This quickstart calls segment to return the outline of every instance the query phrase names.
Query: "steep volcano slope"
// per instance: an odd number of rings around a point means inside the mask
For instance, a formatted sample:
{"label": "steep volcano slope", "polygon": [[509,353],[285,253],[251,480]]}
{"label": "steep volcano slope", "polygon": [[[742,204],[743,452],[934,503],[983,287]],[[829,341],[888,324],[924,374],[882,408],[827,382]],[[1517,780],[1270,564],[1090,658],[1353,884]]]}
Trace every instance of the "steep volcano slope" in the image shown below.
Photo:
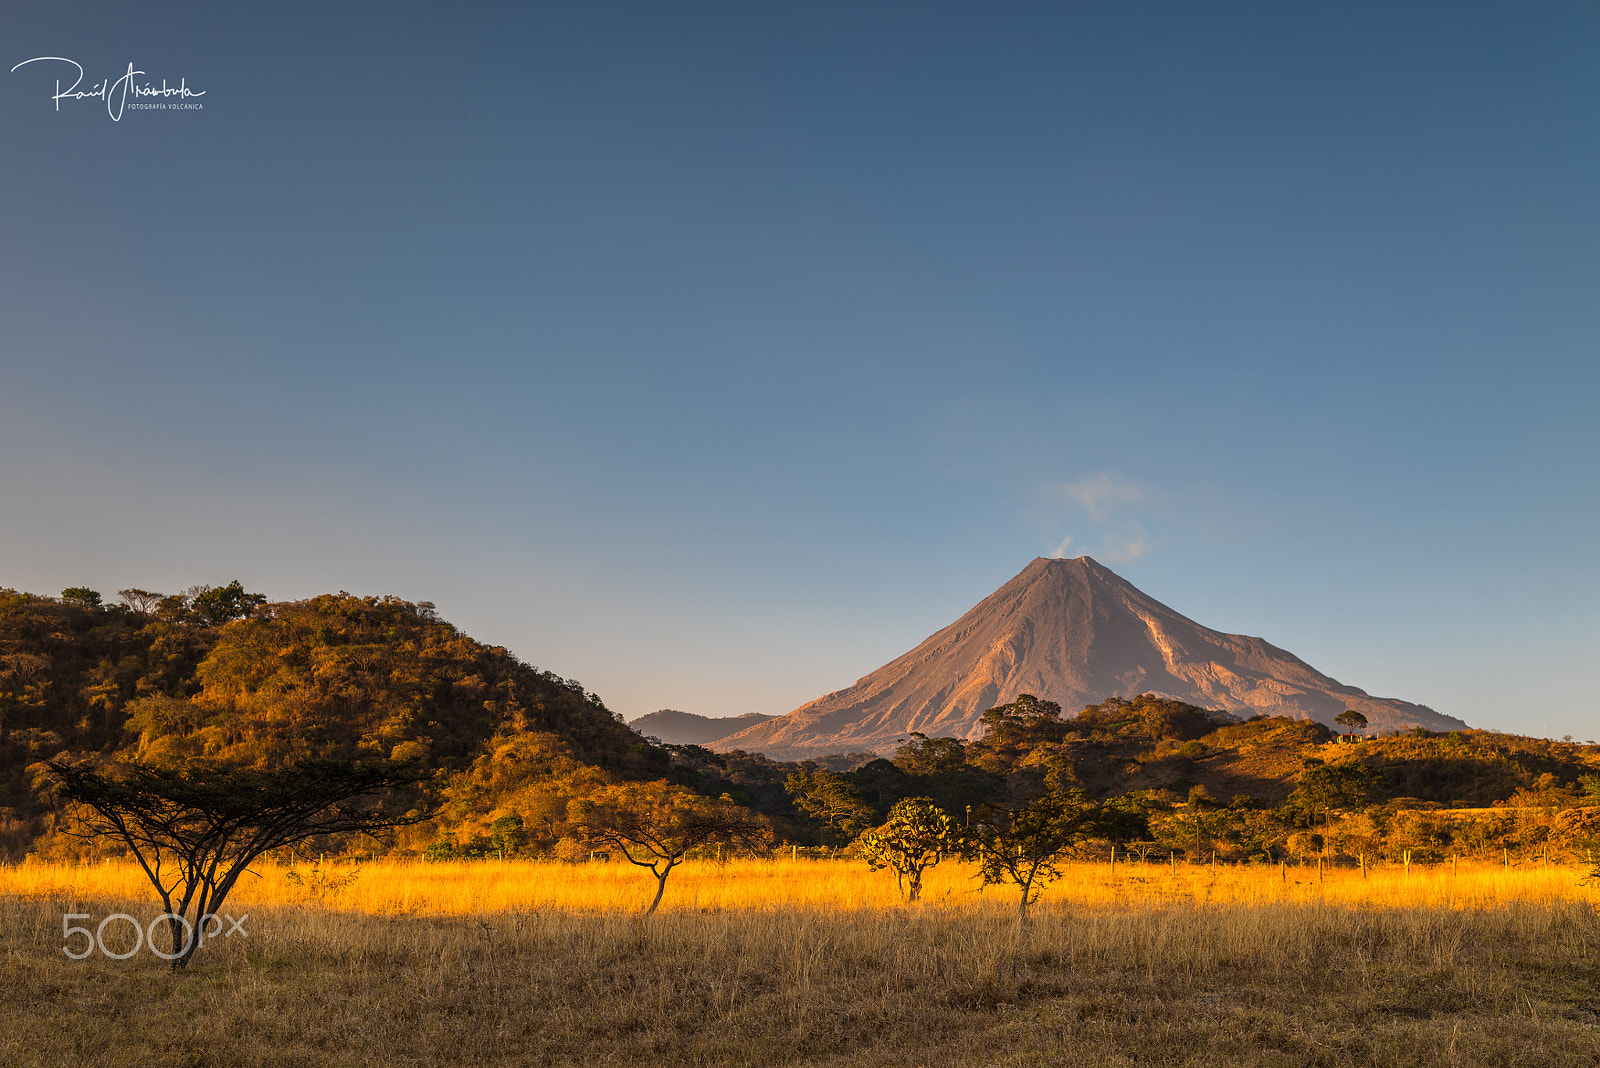
{"label": "steep volcano slope", "polygon": [[1070,560],[1039,558],[956,622],[848,688],[827,695],[788,714],[715,741],[713,749],[758,751],[782,760],[849,750],[888,750],[909,731],[972,738],[981,712],[1025,692],[1060,703],[1069,713],[1114,695],[1129,696],[1149,692],[1245,716],[1266,713],[1331,722],[1347,707],[1363,713],[1374,730],[1419,725],[1434,729],[1457,729],[1465,724],[1421,705],[1375,697],[1323,675],[1293,655],[1258,638],[1223,633],[1199,625],[1148,596],[1088,556]]}

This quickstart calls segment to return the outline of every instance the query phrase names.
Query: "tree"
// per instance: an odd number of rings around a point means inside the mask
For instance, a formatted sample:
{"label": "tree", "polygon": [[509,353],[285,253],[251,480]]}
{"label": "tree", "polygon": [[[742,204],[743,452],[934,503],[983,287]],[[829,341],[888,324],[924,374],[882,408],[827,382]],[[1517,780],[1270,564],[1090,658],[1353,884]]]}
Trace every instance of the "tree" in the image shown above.
{"label": "tree", "polygon": [[992,707],[981,714],[980,723],[984,729],[982,743],[992,751],[1010,747],[1030,748],[1042,744],[1058,744],[1065,736],[1069,724],[1061,718],[1061,706],[1056,702],[1040,699],[1031,694],[1024,693],[1008,704]]}
{"label": "tree", "polygon": [[1170,848],[1180,848],[1197,859],[1204,851],[1204,843],[1213,840],[1226,824],[1226,813],[1221,811],[1218,801],[1203,785],[1195,785],[1190,791],[1182,811],[1173,813],[1160,822],[1157,838]]}
{"label": "tree", "polygon": [[669,873],[694,849],[717,843],[737,849],[764,850],[771,847],[772,833],[768,819],[725,796],[718,800],[705,798],[663,781],[612,785],[588,797],[574,799],[569,805],[569,820],[576,837],[592,845],[613,847],[633,864],[650,869],[658,882],[655,896],[643,916],[653,915],[661,902]]}
{"label": "tree", "polygon": [[1099,804],[1096,815],[1097,828],[1096,836],[1117,844],[1130,843],[1148,838],[1151,833],[1150,819],[1152,810],[1162,807],[1160,803],[1145,797],[1124,795],[1111,798]]}
{"label": "tree", "polygon": [[848,841],[867,825],[873,815],[872,807],[863,800],[849,781],[837,773],[817,768],[812,765],[788,776],[783,787],[793,799],[795,805],[808,815],[825,823]]}
{"label": "tree", "polygon": [[73,806],[79,834],[116,838],[132,853],[159,896],[172,931],[172,968],[183,969],[206,937],[206,917],[215,915],[246,868],[264,853],[322,835],[360,833],[367,834],[422,821],[427,815],[414,810],[401,814],[382,806],[382,794],[420,781],[410,765],[387,762],[361,763],[309,760],[265,770],[195,764],[176,770],[134,762],[106,772],[92,764],[53,760],[46,763],[56,796]]}
{"label": "tree", "polygon": [[929,738],[921,732],[911,731],[908,736],[908,741],[896,749],[893,762],[911,775],[934,776],[959,770],[964,766],[966,757],[964,744],[959,738],[945,736]]}
{"label": "tree", "polygon": [[189,606],[212,625],[220,625],[233,620],[243,618],[268,602],[264,594],[246,592],[238,579],[223,587],[205,587],[194,593]]}
{"label": "tree", "polygon": [[1363,714],[1352,709],[1348,709],[1335,717],[1335,722],[1343,726],[1350,732],[1365,731],[1368,725],[1368,720]]}
{"label": "tree", "polygon": [[1299,783],[1290,798],[1299,802],[1310,812],[1314,826],[1316,808],[1322,808],[1326,824],[1328,810],[1337,807],[1362,807],[1376,797],[1384,789],[1384,781],[1381,775],[1368,765],[1356,761],[1334,764],[1321,764],[1310,767],[1302,775]]}
{"label": "tree", "polygon": [[117,591],[124,603],[133,611],[142,615],[150,615],[154,614],[156,607],[165,598],[162,594],[137,588],[130,588]]}
{"label": "tree", "polygon": [[1100,811],[1082,790],[1056,790],[1042,795],[1021,808],[985,806],[977,812],[964,837],[963,854],[978,862],[984,885],[1012,884],[1020,889],[1019,922],[1026,923],[1030,904],[1046,886],[1061,875],[1059,864],[1069,851],[1101,830]]}
{"label": "tree", "polygon": [[71,587],[61,591],[61,600],[68,604],[87,609],[96,609],[102,607],[102,596],[98,591],[85,587]]}
{"label": "tree", "polygon": [[1113,696],[1097,705],[1086,706],[1073,720],[1074,729],[1087,734],[1120,737],[1143,736],[1153,741],[1167,740],[1186,741],[1202,738],[1217,728],[1218,721],[1211,712],[1190,704],[1145,693],[1137,696],[1130,701]]}
{"label": "tree", "polygon": [[523,819],[520,815],[513,813],[496,818],[490,826],[490,840],[502,859],[512,856],[527,844],[527,836]]}
{"label": "tree", "polygon": [[896,873],[898,886],[908,903],[919,899],[924,872],[945,858],[959,853],[961,846],[957,829],[948,815],[929,797],[904,798],[894,805],[884,825],[864,832],[857,840],[858,848],[872,870],[888,867]]}
{"label": "tree", "polygon": [[1600,775],[1590,773],[1580,776],[1578,782],[1584,792],[1584,797],[1580,804],[1587,806],[1592,806],[1600,804]]}

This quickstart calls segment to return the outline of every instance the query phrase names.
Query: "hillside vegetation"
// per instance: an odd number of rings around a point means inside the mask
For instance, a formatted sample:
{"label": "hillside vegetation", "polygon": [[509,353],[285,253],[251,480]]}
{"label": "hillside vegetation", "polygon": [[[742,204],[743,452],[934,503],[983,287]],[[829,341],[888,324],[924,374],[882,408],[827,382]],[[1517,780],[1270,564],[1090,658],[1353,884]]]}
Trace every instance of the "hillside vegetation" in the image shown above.
{"label": "hillside vegetation", "polygon": [[479,643],[437,617],[431,605],[341,593],[271,604],[234,585],[166,597],[126,590],[124,604],[103,606],[92,590],[52,599],[0,589],[0,845],[13,855],[33,848],[71,850],[78,844],[57,834],[57,817],[36,792],[40,761],[60,755],[131,759],[169,766],[199,760],[256,768],[304,758],[411,760],[434,774],[429,801],[446,803],[441,818],[453,828],[494,812],[500,799],[537,780],[551,787],[563,779],[594,782],[653,777],[661,763],[643,755],[651,749],[578,683],[520,662],[504,649]]}
{"label": "hillside vegetation", "polygon": [[1473,730],[1341,737],[1313,721],[1260,716],[1247,721],[1150,695],[1087,706],[1074,717],[1027,695],[985,713],[980,741],[909,735],[890,760],[864,753],[785,763],[754,753],[658,743],[629,729],[583,686],[464,635],[425,603],[341,593],[275,604],[235,583],[168,596],[127,589],[113,606],[83,588],[50,598],[0,589],[0,852],[68,858],[111,848],[77,840],[38,789],[43,761],[61,756],[172,765],[206,761],[260,768],[308,757],[411,760],[432,776],[414,800],[436,818],[399,834],[386,849],[435,858],[585,855],[569,824],[573,803],[620,782],[663,780],[674,789],[751,806],[770,818],[784,842],[842,848],[904,798],[929,797],[960,823],[979,805],[1021,805],[1049,790],[1081,790],[1120,812],[1115,838],[1084,843],[1090,854],[1118,845],[1138,853],[1244,860],[1495,857],[1506,863],[1553,855],[1584,859],[1600,846],[1600,748]]}
{"label": "hillside vegetation", "polygon": [[[1150,695],[1105,701],[1066,719],[1055,705],[1026,696],[984,714],[985,734],[978,741],[913,736],[889,759],[870,759],[845,771],[806,761],[788,784],[800,805],[820,814],[857,805],[856,825],[872,823],[901,797],[931,796],[957,819],[983,803],[1015,804],[1048,789],[1076,788],[1123,806],[1133,818],[1125,845],[1136,852],[1270,862],[1315,857],[1356,862],[1363,857],[1436,861],[1451,856],[1498,857],[1507,863],[1549,855],[1587,860],[1600,848],[1600,747],[1470,730],[1439,734],[1420,729],[1380,737],[1338,736],[1314,721],[1261,716],[1245,721]],[[835,841],[843,842],[846,825],[834,820]]]}

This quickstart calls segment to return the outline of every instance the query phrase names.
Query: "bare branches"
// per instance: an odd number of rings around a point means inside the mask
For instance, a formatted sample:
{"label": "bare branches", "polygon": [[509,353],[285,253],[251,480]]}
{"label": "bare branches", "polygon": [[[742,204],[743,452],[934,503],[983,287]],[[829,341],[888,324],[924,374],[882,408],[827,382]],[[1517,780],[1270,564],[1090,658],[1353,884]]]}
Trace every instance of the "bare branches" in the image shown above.
{"label": "bare branches", "polygon": [[[346,833],[372,834],[427,818],[420,812],[397,813],[381,805],[382,794],[417,783],[420,777],[409,764],[384,762],[362,764],[327,760],[305,761],[270,770],[198,765],[176,770],[138,763],[124,764],[112,775],[89,763],[47,762],[56,794],[75,808],[83,835],[117,838],[132,852],[170,915],[185,917],[192,904],[197,919],[219,907],[244,869],[263,853],[322,835]],[[172,963],[176,969],[185,966],[201,941],[197,936]],[[179,953],[177,925],[173,925],[174,953]]]}
{"label": "bare branches", "polygon": [[653,914],[661,901],[667,877],[691,850],[715,843],[757,851],[769,848],[773,834],[766,818],[726,798],[715,800],[702,797],[664,782],[619,784],[609,787],[592,796],[572,801],[568,817],[576,834],[588,843],[616,848],[633,864],[650,869],[658,881],[657,892],[645,915]]}
{"label": "bare branches", "polygon": [[964,835],[963,851],[978,862],[985,885],[1011,883],[1021,891],[1019,918],[1026,922],[1029,904],[1048,884],[1060,876],[1059,865],[1069,851],[1101,830],[1101,812],[1081,790],[1052,791],[1019,808],[983,806]]}

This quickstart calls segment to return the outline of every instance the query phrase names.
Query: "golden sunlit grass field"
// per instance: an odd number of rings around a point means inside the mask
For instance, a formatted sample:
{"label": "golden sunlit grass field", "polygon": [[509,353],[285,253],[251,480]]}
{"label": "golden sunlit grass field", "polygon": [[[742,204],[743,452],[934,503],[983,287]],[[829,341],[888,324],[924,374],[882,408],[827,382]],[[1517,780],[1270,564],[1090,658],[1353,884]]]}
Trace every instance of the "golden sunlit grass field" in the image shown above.
{"label": "golden sunlit grass field", "polygon": [[892,876],[853,861],[797,859],[690,862],[672,874],[660,915],[638,919],[654,888],[649,873],[625,864],[532,862],[338,864],[327,872],[354,882],[319,888],[310,868],[259,867],[222,909],[247,920],[248,934],[208,942],[187,973],[171,973],[151,954],[69,961],[62,952],[62,914],[125,912],[148,922],[158,910],[138,868],[119,864],[78,867],[34,863],[0,869],[4,970],[0,975],[0,1065],[87,1065],[1557,1065],[1600,1064],[1600,896],[1573,866],[1517,868],[1472,864],[1360,870],[1118,863],[1077,864],[1045,894],[1026,930],[1017,927],[1014,891],[977,889],[969,869],[949,862],[930,871],[921,904],[902,905]]}
{"label": "golden sunlit grass field", "polygon": [[[1376,865],[1367,872],[1351,867],[1179,864],[1099,861],[1072,865],[1040,898],[1044,908],[1303,905],[1467,909],[1495,908],[1515,903],[1600,902],[1600,886],[1584,886],[1584,870],[1563,864],[1516,866],[1464,861],[1433,866]],[[315,864],[256,864],[228,900],[239,905],[298,905],[310,902],[375,915],[461,915],[546,909],[632,912],[648,904],[655,885],[648,871],[623,863],[572,864],[552,861],[336,862],[325,866],[326,883],[345,885],[316,890]],[[829,910],[899,907],[901,899],[893,874],[870,871],[861,861],[780,858],[688,861],[673,871],[661,909],[668,911],[812,907]],[[33,862],[0,869],[0,895],[137,899],[151,891],[144,873],[130,862],[78,865]],[[1015,906],[1016,890],[980,886],[973,866],[948,860],[926,873],[924,901],[940,907],[998,909]]]}

